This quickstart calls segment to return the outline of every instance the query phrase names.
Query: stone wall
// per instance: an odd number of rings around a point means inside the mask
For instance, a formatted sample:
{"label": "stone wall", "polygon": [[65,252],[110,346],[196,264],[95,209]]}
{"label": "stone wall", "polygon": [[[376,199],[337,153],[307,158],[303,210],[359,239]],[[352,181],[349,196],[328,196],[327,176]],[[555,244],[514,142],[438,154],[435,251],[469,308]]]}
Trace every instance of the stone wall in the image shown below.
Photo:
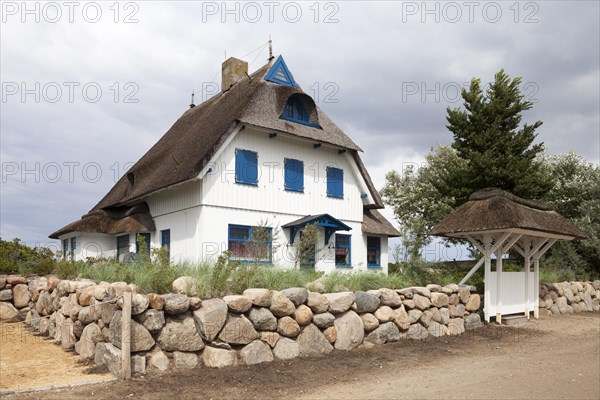
{"label": "stone wall", "polygon": [[[324,355],[336,350],[350,350],[359,346],[367,347],[402,340],[421,340],[430,336],[457,335],[482,325],[479,313],[481,299],[473,287],[431,285],[394,290],[382,289],[366,292],[320,293],[294,288],[278,291],[263,289],[248,289],[243,294],[205,300],[194,296],[193,282],[186,277],[178,278],[173,285],[173,292],[165,295],[136,293],[136,287],[122,282],[97,284],[86,280],[60,280],[54,276],[26,278],[19,276],[2,276],[0,280],[0,319],[21,319],[41,334],[50,336],[66,349],[73,349],[84,359],[93,359],[97,365],[106,365],[113,374],[118,375],[121,369],[121,306],[123,292],[132,292],[131,360],[133,373],[144,374],[148,367],[163,371],[173,368],[192,368],[202,365],[218,368],[241,364],[250,365],[275,360],[290,360],[298,357]],[[598,310],[600,281],[543,285],[540,294],[543,298],[557,296],[549,310],[561,312],[575,312],[588,310],[587,304]],[[564,308],[560,298],[567,299]],[[545,299],[540,305],[549,306]]]}
{"label": "stone wall", "polygon": [[549,316],[553,314],[569,314],[586,311],[600,311],[600,281],[592,282],[567,282],[548,284],[541,284],[539,294],[539,306],[540,316]]}

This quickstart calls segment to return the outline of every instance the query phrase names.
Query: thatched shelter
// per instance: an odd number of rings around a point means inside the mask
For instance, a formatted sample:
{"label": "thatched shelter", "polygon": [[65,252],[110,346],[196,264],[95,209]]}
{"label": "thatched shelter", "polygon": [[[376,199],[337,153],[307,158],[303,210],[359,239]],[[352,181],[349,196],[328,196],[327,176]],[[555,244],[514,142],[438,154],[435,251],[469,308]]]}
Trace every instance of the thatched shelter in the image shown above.
{"label": "thatched shelter", "polygon": [[[567,219],[554,211],[546,204],[538,201],[523,199],[503,190],[492,188],[488,188],[473,193],[467,202],[458,208],[432,228],[431,235],[467,239],[484,255],[459,283],[464,284],[481,266],[485,264],[485,286],[484,309],[485,320],[489,322],[491,316],[495,316],[497,322],[501,322],[502,315],[516,314],[524,312],[528,318],[533,310],[536,319],[538,315],[539,261],[545,252],[558,240],[586,239],[586,234]],[[524,269],[520,272],[502,272],[502,258],[511,248],[517,250],[525,259]],[[495,259],[495,271],[491,269],[493,255]],[[530,272],[533,260],[534,271]]]}

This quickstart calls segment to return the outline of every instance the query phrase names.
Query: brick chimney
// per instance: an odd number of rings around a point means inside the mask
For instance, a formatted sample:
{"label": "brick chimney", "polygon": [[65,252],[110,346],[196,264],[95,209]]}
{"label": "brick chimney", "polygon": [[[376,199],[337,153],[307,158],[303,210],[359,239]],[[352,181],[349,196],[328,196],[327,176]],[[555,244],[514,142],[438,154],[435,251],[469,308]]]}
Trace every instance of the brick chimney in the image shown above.
{"label": "brick chimney", "polygon": [[234,84],[243,79],[247,77],[248,69],[248,63],[242,60],[237,59],[233,57],[231,57],[222,63],[222,84],[221,86],[222,92],[228,91]]}

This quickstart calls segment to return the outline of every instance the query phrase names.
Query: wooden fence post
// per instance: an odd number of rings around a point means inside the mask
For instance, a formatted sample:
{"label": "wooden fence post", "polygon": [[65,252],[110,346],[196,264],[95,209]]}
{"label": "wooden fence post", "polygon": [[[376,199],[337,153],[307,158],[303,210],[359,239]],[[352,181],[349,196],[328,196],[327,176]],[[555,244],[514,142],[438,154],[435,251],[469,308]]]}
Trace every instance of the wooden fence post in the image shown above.
{"label": "wooden fence post", "polygon": [[131,292],[125,292],[123,295],[122,324],[121,341],[121,353],[122,375],[122,379],[127,380],[131,378],[130,346],[131,344],[131,314],[132,296]]}

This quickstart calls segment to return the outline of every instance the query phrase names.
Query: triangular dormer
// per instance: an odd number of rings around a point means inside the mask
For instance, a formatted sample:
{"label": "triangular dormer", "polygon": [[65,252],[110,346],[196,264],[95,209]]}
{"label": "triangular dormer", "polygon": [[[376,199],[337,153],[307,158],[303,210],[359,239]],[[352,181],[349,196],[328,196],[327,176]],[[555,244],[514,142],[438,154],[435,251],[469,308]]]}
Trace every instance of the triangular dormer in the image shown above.
{"label": "triangular dormer", "polygon": [[276,83],[281,85],[295,88],[297,87],[292,75],[287,66],[282,56],[280,55],[273,64],[265,76],[265,80],[271,82]]}

